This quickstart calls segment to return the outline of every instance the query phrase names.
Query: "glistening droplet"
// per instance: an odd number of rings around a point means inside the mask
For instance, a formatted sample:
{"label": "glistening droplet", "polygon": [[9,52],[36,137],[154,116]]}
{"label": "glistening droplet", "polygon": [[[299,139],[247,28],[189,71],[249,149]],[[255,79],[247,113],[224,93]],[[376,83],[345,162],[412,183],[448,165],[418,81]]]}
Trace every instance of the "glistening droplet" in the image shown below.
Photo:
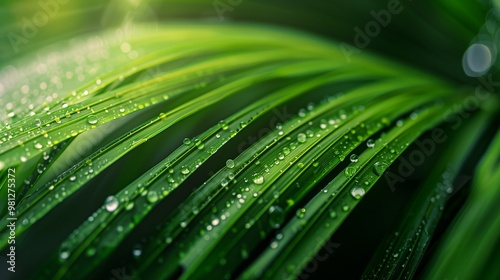
{"label": "glistening droplet", "polygon": [[359,199],[365,195],[365,190],[361,187],[355,187],[351,190],[351,194],[353,198],[358,199]]}
{"label": "glistening droplet", "polygon": [[226,167],[231,169],[234,168],[235,164],[233,160],[232,159],[228,159],[226,162]]}
{"label": "glistening droplet", "polygon": [[108,196],[105,201],[105,207],[108,212],[112,212],[116,210],[118,208],[119,204],[119,203],[118,199],[114,196]]}
{"label": "glistening droplet", "polygon": [[264,178],[261,174],[257,174],[257,173],[253,175],[253,181],[254,183],[259,185],[263,183],[264,182]]}
{"label": "glistening droplet", "polygon": [[90,125],[94,125],[98,123],[98,118],[94,115],[89,115],[87,118],[87,123],[92,124]]}
{"label": "glistening droplet", "polygon": [[271,206],[269,209],[269,221],[272,227],[274,228],[278,228],[281,226],[285,219],[285,214],[282,208],[278,206]]}

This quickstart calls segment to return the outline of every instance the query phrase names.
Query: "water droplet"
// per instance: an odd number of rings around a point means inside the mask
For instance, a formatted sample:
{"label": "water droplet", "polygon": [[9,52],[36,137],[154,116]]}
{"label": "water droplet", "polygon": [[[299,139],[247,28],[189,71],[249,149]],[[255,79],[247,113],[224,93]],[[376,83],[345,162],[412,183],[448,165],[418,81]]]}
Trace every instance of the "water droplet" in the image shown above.
{"label": "water droplet", "polygon": [[350,178],[350,177],[354,176],[354,175],[356,172],[356,168],[353,166],[349,166],[344,170],[344,175],[345,173],[346,177]]}
{"label": "water droplet", "polygon": [[134,202],[132,201],[128,203],[125,208],[127,210],[131,210],[134,206]]}
{"label": "water droplet", "polygon": [[259,185],[263,183],[264,182],[264,178],[261,174],[257,174],[257,173],[253,175],[253,181],[254,183]]}
{"label": "water droplet", "polygon": [[133,248],[132,253],[134,257],[140,257],[142,253],[142,246],[139,244],[135,244]]}
{"label": "water droplet", "polygon": [[148,191],[147,195],[147,199],[150,203],[154,203],[157,202],[159,197],[158,198],[158,193],[155,191],[149,190],[151,191]]}
{"label": "water droplet", "polygon": [[183,143],[187,146],[191,146],[192,144],[192,143],[191,139],[187,138],[186,137],[183,141]]}
{"label": "water droplet", "polygon": [[314,132],[311,130],[307,130],[306,133],[307,137],[311,138],[314,137]]}
{"label": "water droplet", "polygon": [[34,122],[34,125],[38,127],[40,127],[42,125],[42,121],[40,119],[36,119]]}
{"label": "water droplet", "polygon": [[358,199],[359,199],[365,195],[365,190],[361,187],[355,187],[351,190],[351,194],[353,198]]}
{"label": "water droplet", "polygon": [[37,143],[33,146],[37,149],[42,149],[43,148],[42,144],[38,143]]}
{"label": "water droplet", "polygon": [[211,223],[213,226],[217,226],[219,224],[220,220],[216,218],[214,219],[213,219]]}
{"label": "water droplet", "polygon": [[329,216],[333,219],[337,217],[337,212],[336,211],[332,209],[331,211],[330,209]]}
{"label": "water droplet", "polygon": [[307,136],[303,133],[299,133],[297,136],[297,140],[299,143],[303,143],[306,142],[307,138]]}
{"label": "water droplet", "polygon": [[61,260],[65,260],[69,258],[70,254],[69,251],[65,250],[61,250],[59,256]]}
{"label": "water droplet", "polygon": [[116,210],[118,208],[119,204],[119,203],[118,199],[114,196],[108,196],[105,201],[105,207],[108,212],[112,212]]}
{"label": "water droplet", "polygon": [[190,172],[189,167],[187,166],[182,166],[181,169],[181,173],[185,175],[189,174]]}
{"label": "water droplet", "polygon": [[26,162],[27,160],[28,159],[24,156],[21,156],[20,159],[21,162]]}
{"label": "water droplet", "polygon": [[350,161],[354,163],[357,162],[358,162],[358,156],[356,154],[352,154],[350,157]]}
{"label": "water droplet", "polygon": [[87,122],[92,125],[93,125],[97,124],[98,120],[98,118],[94,115],[89,115],[87,118]]}
{"label": "water droplet", "polygon": [[271,206],[269,209],[269,221],[270,225],[274,228],[280,228],[285,219],[285,214],[282,208],[278,206]]}
{"label": "water droplet", "polygon": [[304,218],[305,216],[306,210],[305,208],[301,208],[296,211],[296,216],[300,219]]}
{"label": "water droplet", "polygon": [[0,161],[0,170],[3,170],[6,165],[5,164],[3,161]]}
{"label": "water droplet", "polygon": [[375,145],[375,141],[372,139],[368,139],[367,142],[367,147],[369,148],[373,148]]}
{"label": "water droplet", "polygon": [[219,127],[223,130],[227,130],[229,127],[226,121],[225,120],[221,120],[219,123]]}
{"label": "water droplet", "polygon": [[224,177],[221,181],[221,185],[222,187],[226,187],[228,184],[228,180],[225,178]]}
{"label": "water droplet", "polygon": [[195,144],[198,149],[200,149],[200,150],[204,148],[204,144],[201,140],[195,139]]}
{"label": "water droplet", "polygon": [[71,175],[73,176],[70,176],[69,180],[73,182],[74,181],[76,180],[76,176],[75,175]]}
{"label": "water droplet", "polygon": [[381,176],[385,171],[388,167],[388,165],[386,163],[382,162],[376,162],[374,165],[374,169],[373,169],[375,174],[379,176]]}
{"label": "water droplet", "polygon": [[233,160],[232,159],[228,159],[226,162],[226,167],[231,169],[234,168],[235,164]]}
{"label": "water droplet", "polygon": [[347,205],[346,205],[342,207],[342,209],[345,213],[346,212],[351,208]]}

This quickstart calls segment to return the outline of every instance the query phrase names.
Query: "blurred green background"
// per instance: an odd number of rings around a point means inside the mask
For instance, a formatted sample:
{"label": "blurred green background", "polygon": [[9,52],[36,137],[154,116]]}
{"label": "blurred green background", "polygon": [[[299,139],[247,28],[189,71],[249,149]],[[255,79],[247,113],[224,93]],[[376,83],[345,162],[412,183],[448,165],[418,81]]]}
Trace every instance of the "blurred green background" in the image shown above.
{"label": "blurred green background", "polygon": [[[495,26],[485,26],[495,17],[489,9],[492,5],[486,1],[459,1],[441,0],[435,1],[383,0],[379,1],[363,0],[344,1],[300,0],[138,0],[87,1],[66,0],[3,0],[0,5],[0,61],[6,62],[24,53],[36,50],[51,42],[84,34],[101,29],[113,28],[135,22],[169,22],[183,20],[190,20],[229,23],[233,21],[255,22],[285,26],[317,34],[344,43],[355,45],[356,26],[364,30],[367,24],[375,19],[373,15],[388,9],[388,5],[399,3],[400,13],[392,14],[387,26],[381,28],[369,41],[366,47],[357,49],[376,52],[413,65],[424,70],[448,77],[461,82],[467,80],[461,66],[461,57],[471,42],[478,34],[494,31]],[[28,31],[30,38],[23,36],[23,31]],[[34,31],[26,29],[30,24],[34,27]]]}

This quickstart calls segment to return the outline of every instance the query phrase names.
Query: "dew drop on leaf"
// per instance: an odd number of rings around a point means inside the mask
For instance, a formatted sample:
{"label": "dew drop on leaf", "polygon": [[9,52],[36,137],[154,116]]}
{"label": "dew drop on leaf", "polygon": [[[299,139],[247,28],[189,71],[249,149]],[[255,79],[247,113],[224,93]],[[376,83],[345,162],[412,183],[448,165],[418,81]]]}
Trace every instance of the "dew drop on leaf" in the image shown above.
{"label": "dew drop on leaf", "polygon": [[69,256],[70,255],[69,252],[64,250],[65,251],[61,251],[59,255],[61,260],[66,260]]}
{"label": "dew drop on leaf", "polygon": [[375,141],[372,139],[368,139],[367,142],[367,147],[369,148],[373,148],[375,145]]}
{"label": "dew drop on leaf", "polygon": [[69,258],[70,254],[70,252],[66,243],[63,243],[61,246],[59,254],[60,261],[64,261]]}
{"label": "dew drop on leaf", "polygon": [[195,144],[198,149],[200,149],[200,150],[204,148],[204,144],[201,140],[195,139]]}
{"label": "dew drop on leaf", "polygon": [[254,183],[259,185],[263,183],[264,181],[264,177],[261,175],[256,173],[256,174],[253,175],[253,181]]}
{"label": "dew drop on leaf", "polygon": [[352,166],[348,166],[344,171],[344,174],[349,178],[353,176],[356,172],[356,168]]}
{"label": "dew drop on leaf", "polygon": [[329,214],[330,218],[334,219],[335,218],[337,217],[337,212],[336,211],[332,209],[333,210],[330,210]]}
{"label": "dew drop on leaf", "polygon": [[297,136],[297,140],[299,143],[303,143],[306,142],[307,136],[303,133],[299,133]]}
{"label": "dew drop on leaf", "polygon": [[97,124],[98,120],[96,116],[94,115],[89,115],[87,118],[88,125],[89,124],[93,125]]}
{"label": "dew drop on leaf", "polygon": [[304,218],[305,216],[306,210],[305,208],[301,208],[296,211],[296,216],[300,219]]}
{"label": "dew drop on leaf", "polygon": [[105,201],[105,207],[108,212],[112,212],[116,210],[118,208],[119,204],[119,203],[118,199],[114,196],[108,196]]}
{"label": "dew drop on leaf", "polygon": [[351,190],[351,194],[353,198],[358,199],[359,199],[365,195],[365,190],[361,187],[355,187]]}
{"label": "dew drop on leaf", "polygon": [[271,206],[269,209],[269,221],[270,225],[274,228],[280,228],[285,219],[285,214],[282,208],[278,206]]}
{"label": "dew drop on leaf", "polygon": [[228,184],[228,180],[225,178],[224,177],[221,181],[221,185],[222,187],[226,187]]}
{"label": "dew drop on leaf", "polygon": [[232,159],[228,159],[226,162],[226,167],[230,169],[234,168],[235,164],[233,160]]}
{"label": "dew drop on leaf", "polygon": [[225,120],[221,120],[219,123],[219,127],[223,130],[227,130],[229,127],[226,121]]}
{"label": "dew drop on leaf", "polygon": [[134,257],[140,257],[142,253],[142,246],[139,244],[135,244],[133,248],[132,253]]}
{"label": "dew drop on leaf", "polygon": [[147,198],[148,202],[153,203],[157,202],[158,200],[158,193],[155,191],[150,190],[147,194]]}
{"label": "dew drop on leaf", "polygon": [[380,176],[384,173],[388,166],[386,163],[382,162],[376,162],[374,165],[374,166],[373,170],[376,175]]}
{"label": "dew drop on leaf", "polygon": [[134,206],[134,201],[133,203],[132,201],[128,203],[125,208],[127,210],[131,210]]}
{"label": "dew drop on leaf", "polygon": [[181,169],[181,173],[185,175],[189,174],[190,171],[188,167],[186,166],[182,166]]}

